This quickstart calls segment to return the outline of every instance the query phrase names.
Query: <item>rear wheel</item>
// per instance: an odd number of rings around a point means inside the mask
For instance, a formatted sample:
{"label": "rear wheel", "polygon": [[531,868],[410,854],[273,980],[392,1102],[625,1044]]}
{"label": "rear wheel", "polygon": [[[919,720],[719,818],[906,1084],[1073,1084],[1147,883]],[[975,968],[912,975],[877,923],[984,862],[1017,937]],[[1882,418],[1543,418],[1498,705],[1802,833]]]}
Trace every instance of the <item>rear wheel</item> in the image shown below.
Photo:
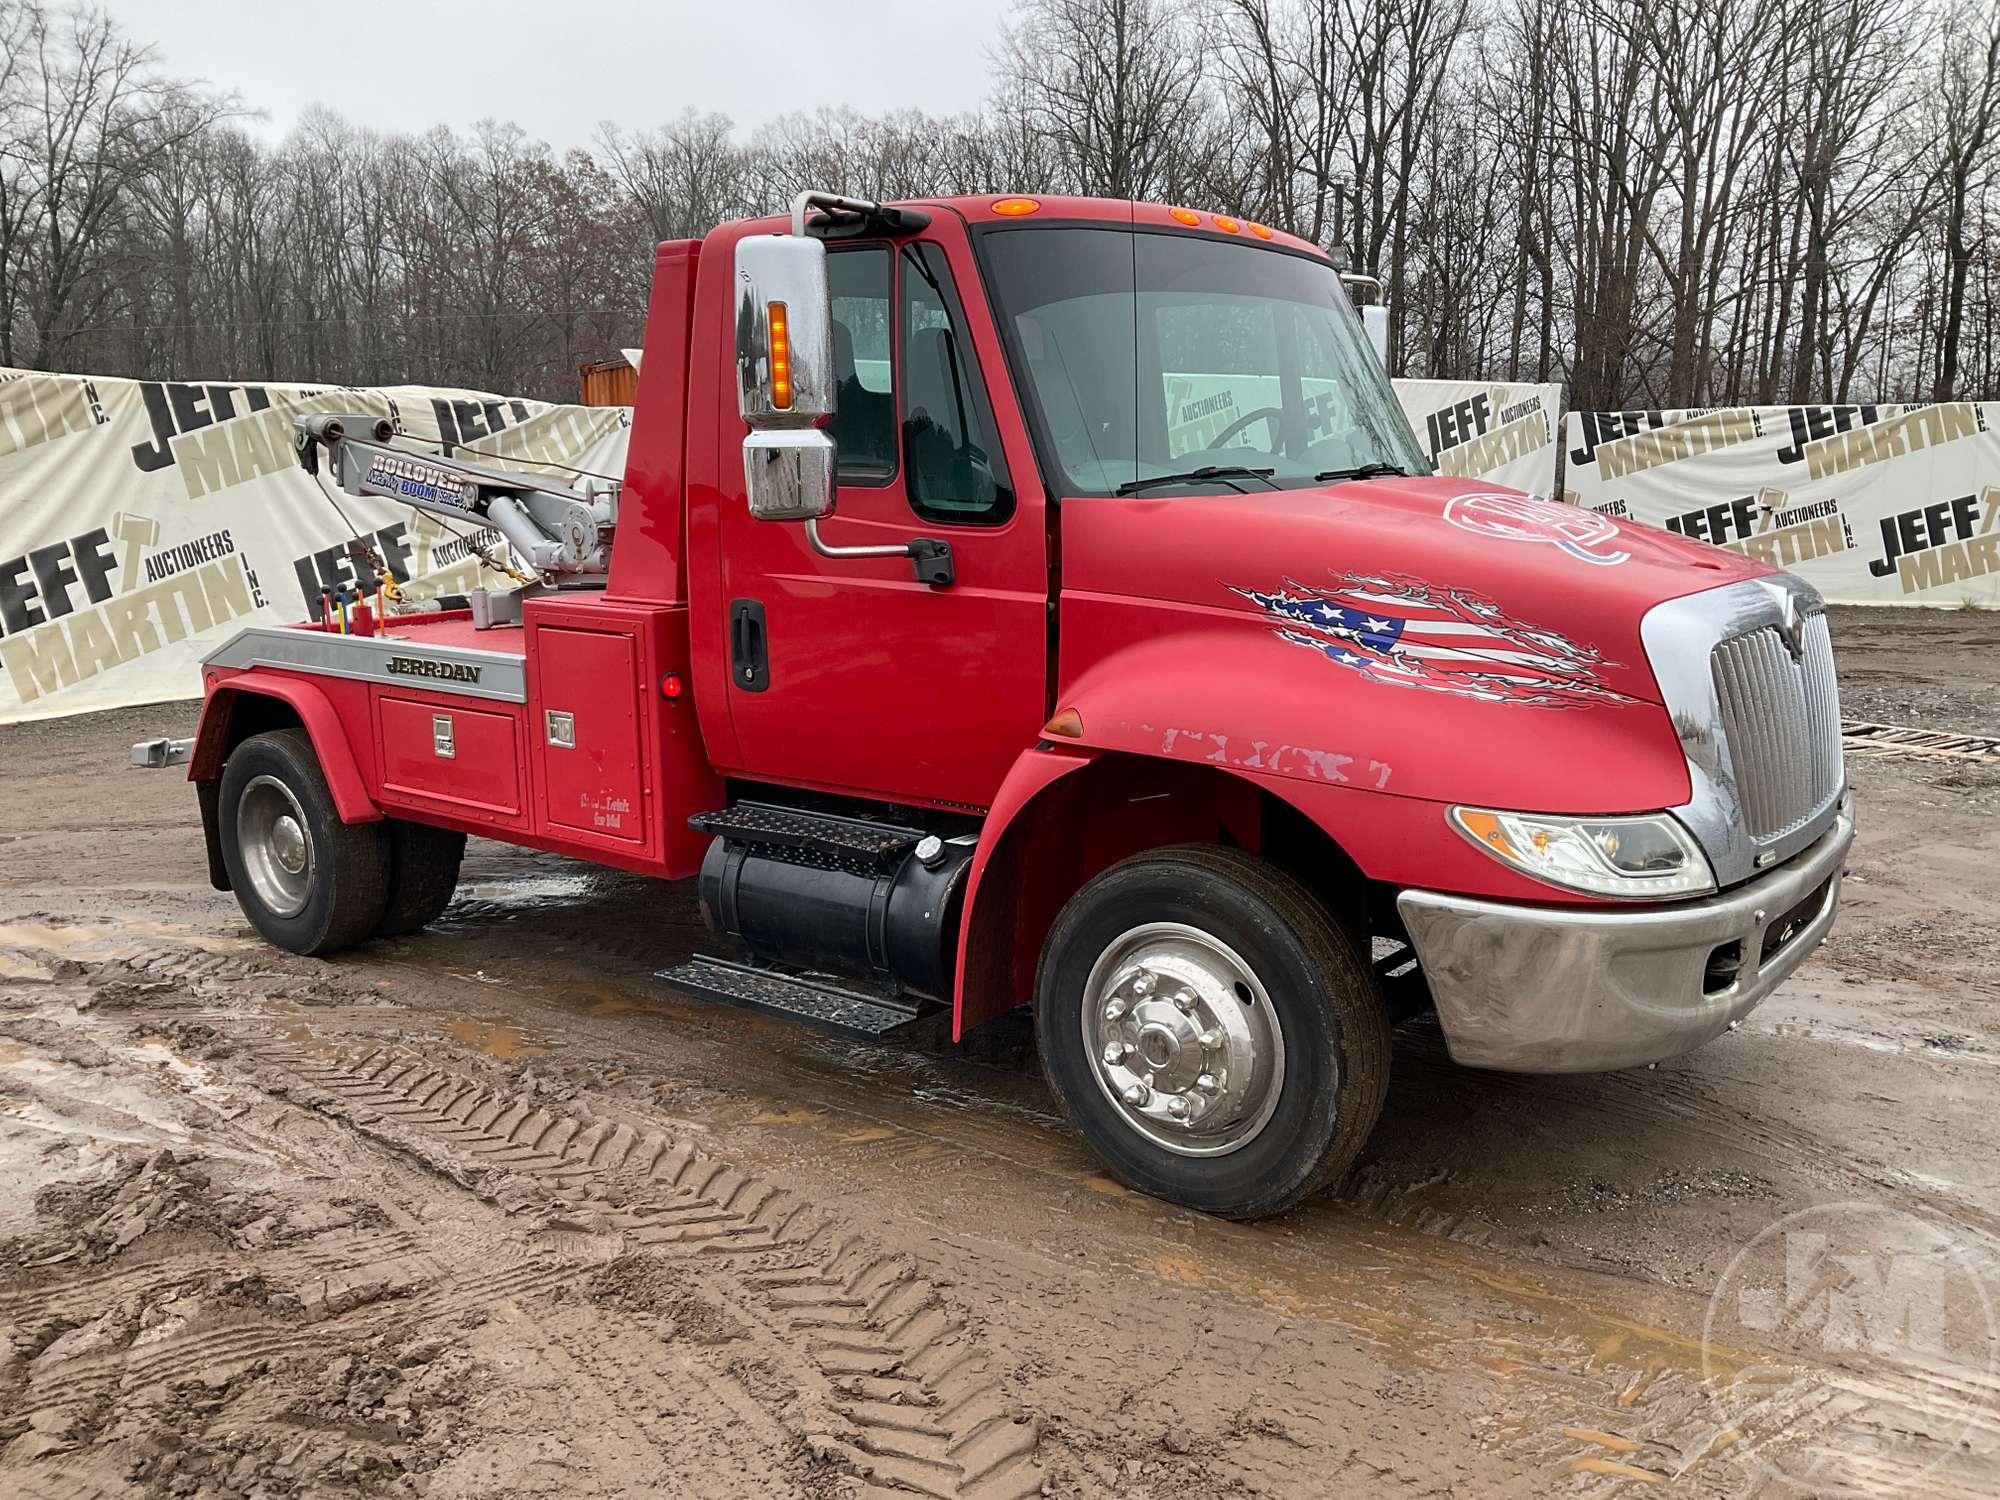
{"label": "rear wheel", "polygon": [[298,728],[253,735],[231,751],[221,779],[219,806],[222,855],[231,885],[250,923],[271,943],[299,954],[325,954],[361,940],[372,933],[384,910],[389,869],[386,835],[380,823],[346,824],[340,821],[308,735]]}
{"label": "rear wheel", "polygon": [[456,889],[467,836],[460,833],[398,819],[387,820],[390,855],[389,887],[384,911],[376,931],[379,936],[399,936],[426,927],[443,913]]}
{"label": "rear wheel", "polygon": [[1036,996],[1038,1037],[1046,1076],[1065,1110],[1114,1177],[1152,1195],[1227,1218],[1252,1218],[1280,1211],[1334,1179],[1354,1162],[1381,1109],[1389,1065],[1389,1026],[1376,981],[1349,937],[1300,883],[1263,859],[1212,846],[1178,846],[1130,858],[1087,883],[1060,913],[1044,949]]}

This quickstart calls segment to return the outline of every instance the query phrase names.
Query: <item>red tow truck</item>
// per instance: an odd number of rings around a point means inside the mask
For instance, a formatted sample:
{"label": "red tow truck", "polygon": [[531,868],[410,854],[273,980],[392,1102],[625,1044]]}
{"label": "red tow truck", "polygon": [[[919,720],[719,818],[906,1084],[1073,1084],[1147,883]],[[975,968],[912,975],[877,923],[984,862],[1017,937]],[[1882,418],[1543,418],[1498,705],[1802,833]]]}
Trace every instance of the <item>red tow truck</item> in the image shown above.
{"label": "red tow truck", "polygon": [[1144,1192],[1232,1218],[1280,1211],[1351,1165],[1383,1104],[1395,1018],[1432,1008],[1459,1063],[1525,1072],[1618,1069],[1679,1055],[1736,1026],[1827,934],[1852,833],[1827,620],[1809,585],[1730,552],[1475,481],[1432,476],[1329,260],[1312,244],[1230,216],[1128,202],[1021,196],[880,204],[808,192],[785,218],[733,224],[659,248],[623,485],[479,468],[415,449],[375,416],[301,418],[300,457],[346,486],[502,532],[523,587],[342,632],[333,620],[243,631],[207,659],[198,738],[134,754],[190,764],[214,877],[272,943],[308,955],[423,926],[443,911],[472,833],[698,886],[718,951],[663,975],[681,988],[874,1037],[947,1007],[954,1036],[1031,1003],[1049,1086],[1109,1171]]}

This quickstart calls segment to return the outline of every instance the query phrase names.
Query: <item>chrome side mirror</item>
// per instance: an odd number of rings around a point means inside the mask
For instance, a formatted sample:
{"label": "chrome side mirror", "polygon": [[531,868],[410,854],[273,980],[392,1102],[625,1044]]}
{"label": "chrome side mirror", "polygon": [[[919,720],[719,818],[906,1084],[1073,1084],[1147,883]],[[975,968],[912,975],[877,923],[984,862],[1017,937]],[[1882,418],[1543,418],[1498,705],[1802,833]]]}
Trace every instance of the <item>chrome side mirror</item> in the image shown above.
{"label": "chrome side mirror", "polygon": [[834,414],[836,392],[832,354],[832,322],[823,242],[796,235],[755,235],[739,241],[735,253],[736,319],[735,335],[740,415],[754,429],[807,427]]}
{"label": "chrome side mirror", "polygon": [[815,428],[752,431],[744,438],[743,455],[748,513],[755,519],[781,521],[813,521],[831,514],[834,508],[835,445],[829,435]]}
{"label": "chrome side mirror", "polygon": [[823,242],[797,235],[756,235],[739,241],[735,254],[737,378],[740,416],[752,429],[742,445],[749,515],[761,520],[812,521],[831,514],[835,499],[835,452],[833,440],[814,424],[834,414],[836,393],[832,354],[832,322]]}

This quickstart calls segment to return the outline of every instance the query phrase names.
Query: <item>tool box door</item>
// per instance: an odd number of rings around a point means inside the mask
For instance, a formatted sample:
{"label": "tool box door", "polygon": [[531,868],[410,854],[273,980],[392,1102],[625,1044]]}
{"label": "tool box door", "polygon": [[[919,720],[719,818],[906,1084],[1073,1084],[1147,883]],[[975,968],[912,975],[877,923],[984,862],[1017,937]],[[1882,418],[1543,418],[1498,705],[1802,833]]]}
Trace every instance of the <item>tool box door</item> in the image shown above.
{"label": "tool box door", "polygon": [[530,726],[544,770],[544,812],[551,831],[577,833],[598,840],[644,845],[647,831],[637,699],[638,641],[630,634],[543,626],[537,630],[533,658],[539,684],[540,722]]}

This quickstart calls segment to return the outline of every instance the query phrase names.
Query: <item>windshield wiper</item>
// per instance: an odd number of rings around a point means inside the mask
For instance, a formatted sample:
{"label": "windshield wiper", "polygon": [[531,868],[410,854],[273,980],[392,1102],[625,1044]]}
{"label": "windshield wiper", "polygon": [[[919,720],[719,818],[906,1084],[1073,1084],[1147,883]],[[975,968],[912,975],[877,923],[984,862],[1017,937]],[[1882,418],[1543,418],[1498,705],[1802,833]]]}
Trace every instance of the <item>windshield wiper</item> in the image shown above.
{"label": "windshield wiper", "polygon": [[[1269,479],[1276,470],[1269,468],[1256,468],[1234,465],[1207,466],[1183,472],[1136,479],[1116,487],[1114,495],[1127,496],[1142,489],[1162,485],[1213,480],[1227,481],[1240,478]],[[1245,493],[1240,486],[1235,486],[1239,493]]]}
{"label": "windshield wiper", "polygon": [[1317,473],[1314,477],[1315,483],[1324,483],[1380,477],[1409,477],[1406,470],[1397,464],[1381,461],[1373,461],[1352,467],[1331,469]]}

